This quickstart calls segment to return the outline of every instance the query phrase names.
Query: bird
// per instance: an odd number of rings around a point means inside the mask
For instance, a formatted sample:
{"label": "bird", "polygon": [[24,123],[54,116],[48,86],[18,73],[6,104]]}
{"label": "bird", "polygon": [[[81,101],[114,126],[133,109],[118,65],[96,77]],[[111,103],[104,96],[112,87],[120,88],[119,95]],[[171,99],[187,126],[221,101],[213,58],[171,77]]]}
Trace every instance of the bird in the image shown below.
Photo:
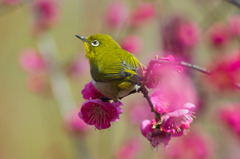
{"label": "bird", "polygon": [[90,66],[90,72],[93,83],[95,87],[100,93],[106,97],[111,100],[117,101],[130,94],[137,91],[140,87],[143,80],[143,66],[135,56],[127,51],[121,48],[121,46],[108,35],[104,34],[96,34],[86,37],[78,35],[74,35],[78,38],[82,40],[85,46],[85,50],[86,54],[85,55],[89,62]]}

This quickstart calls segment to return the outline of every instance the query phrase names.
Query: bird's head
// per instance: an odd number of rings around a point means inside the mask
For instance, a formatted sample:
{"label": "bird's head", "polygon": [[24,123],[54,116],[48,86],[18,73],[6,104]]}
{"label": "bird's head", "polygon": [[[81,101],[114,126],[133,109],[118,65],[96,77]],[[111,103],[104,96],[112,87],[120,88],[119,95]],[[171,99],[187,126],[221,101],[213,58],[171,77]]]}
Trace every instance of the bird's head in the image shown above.
{"label": "bird's head", "polygon": [[86,56],[89,60],[93,59],[100,54],[103,54],[111,50],[111,49],[120,48],[119,44],[112,39],[109,35],[103,34],[95,34],[88,37],[85,37],[78,35],[75,36],[77,37],[83,41],[85,46],[86,52]]}

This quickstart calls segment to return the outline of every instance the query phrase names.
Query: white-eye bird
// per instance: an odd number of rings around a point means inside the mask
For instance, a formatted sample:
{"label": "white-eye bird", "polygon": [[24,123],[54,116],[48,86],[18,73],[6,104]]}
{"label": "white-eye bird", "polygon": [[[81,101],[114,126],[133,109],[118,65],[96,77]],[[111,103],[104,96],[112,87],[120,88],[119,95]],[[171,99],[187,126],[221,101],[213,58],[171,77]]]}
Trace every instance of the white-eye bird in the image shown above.
{"label": "white-eye bird", "polygon": [[89,61],[90,67],[90,71],[93,83],[97,90],[105,96],[115,101],[122,98],[126,96],[137,89],[141,83],[143,76],[143,69],[141,64],[136,57],[135,57],[130,53],[122,49],[119,44],[112,39],[109,35],[101,34],[96,34],[85,38],[85,37],[77,35],[75,36],[83,41],[85,46],[86,52],[86,57]]}

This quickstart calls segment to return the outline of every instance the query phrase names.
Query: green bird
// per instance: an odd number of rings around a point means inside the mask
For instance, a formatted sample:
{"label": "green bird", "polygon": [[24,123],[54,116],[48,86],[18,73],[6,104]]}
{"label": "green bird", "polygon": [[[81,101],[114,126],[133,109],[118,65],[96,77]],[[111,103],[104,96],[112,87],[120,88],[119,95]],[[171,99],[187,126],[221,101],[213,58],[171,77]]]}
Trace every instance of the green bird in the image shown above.
{"label": "green bird", "polygon": [[121,46],[108,35],[102,34],[95,34],[88,37],[85,37],[78,35],[75,36],[83,41],[85,46],[86,52],[86,57],[89,61],[90,67],[90,71],[93,83],[97,90],[101,93],[106,97],[115,101],[122,98],[135,91],[140,87],[143,76],[143,67],[142,65],[135,56],[120,47]]}

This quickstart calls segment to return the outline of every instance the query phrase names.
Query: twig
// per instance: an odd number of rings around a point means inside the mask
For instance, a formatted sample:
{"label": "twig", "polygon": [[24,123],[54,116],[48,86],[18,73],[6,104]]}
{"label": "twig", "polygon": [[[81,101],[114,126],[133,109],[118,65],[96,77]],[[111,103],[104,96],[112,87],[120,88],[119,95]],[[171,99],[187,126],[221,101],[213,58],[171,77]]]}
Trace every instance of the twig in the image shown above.
{"label": "twig", "polygon": [[154,66],[154,65],[159,64],[165,64],[178,65],[192,69],[193,69],[206,74],[211,74],[209,73],[211,72],[206,69],[199,66],[188,63],[183,61],[177,62],[170,61],[166,60],[154,60],[150,61],[150,62],[145,75],[144,81],[142,85],[142,87],[146,87],[145,86],[148,81],[150,77],[151,72]]}
{"label": "twig", "polygon": [[50,67],[49,74],[52,88],[54,97],[56,100],[59,106],[62,116],[64,117],[66,112],[68,112],[74,108],[75,108],[76,104],[73,98],[67,78],[63,72],[61,70],[59,64],[58,52],[53,38],[50,33],[46,32],[46,33],[39,37],[38,36],[37,42],[39,50],[39,51],[45,58],[49,60],[51,65]]}
{"label": "twig", "polygon": [[178,63],[180,64],[179,65],[193,69],[201,72],[207,74],[211,74],[209,73],[211,72],[206,69],[199,66],[195,65],[182,61]]}
{"label": "twig", "polygon": [[155,110],[152,102],[149,96],[148,91],[146,88],[147,87],[141,87],[140,91],[142,92],[148,103],[151,108],[151,112],[154,112],[155,116],[155,120],[158,121],[162,118],[161,117],[159,113]]}

